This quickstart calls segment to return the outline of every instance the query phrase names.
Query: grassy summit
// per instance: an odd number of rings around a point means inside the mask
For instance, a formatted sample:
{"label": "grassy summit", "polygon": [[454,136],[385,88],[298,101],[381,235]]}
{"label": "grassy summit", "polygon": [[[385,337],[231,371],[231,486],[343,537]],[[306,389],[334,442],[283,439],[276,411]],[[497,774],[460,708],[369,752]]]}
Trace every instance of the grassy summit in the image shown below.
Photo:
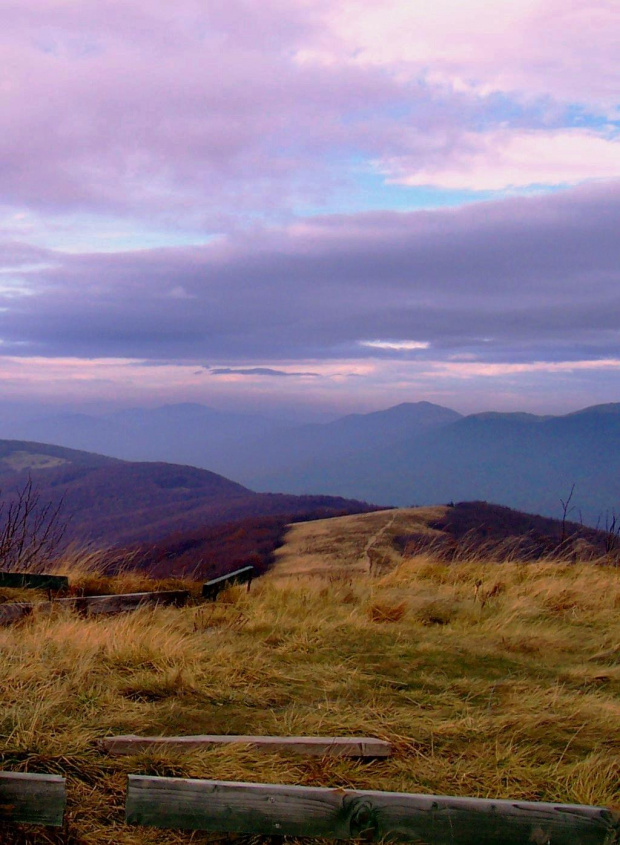
{"label": "grassy summit", "polygon": [[[392,540],[417,516],[411,511],[374,514],[295,526],[271,573],[253,584],[251,590],[232,588],[214,604],[149,610],[103,619],[81,619],[69,613],[0,630],[0,751],[2,768],[64,774],[68,779],[69,805],[67,831],[0,831],[2,843],[177,843],[210,841],[207,835],[128,828],[122,823],[125,780],[127,773],[192,776],[220,779],[613,805],[620,804],[620,569],[545,560],[530,564],[474,560],[445,564],[427,551],[413,556],[399,555]],[[372,734],[395,743],[394,757],[371,762],[264,755],[239,747],[181,754],[172,752],[113,758],[100,753],[96,741],[108,734],[142,735],[208,733],[332,735]],[[115,589],[142,589],[145,583],[128,576],[115,582]],[[304,555],[315,556],[320,546],[326,566],[304,566]],[[96,578],[73,571],[73,581],[96,586]]]}

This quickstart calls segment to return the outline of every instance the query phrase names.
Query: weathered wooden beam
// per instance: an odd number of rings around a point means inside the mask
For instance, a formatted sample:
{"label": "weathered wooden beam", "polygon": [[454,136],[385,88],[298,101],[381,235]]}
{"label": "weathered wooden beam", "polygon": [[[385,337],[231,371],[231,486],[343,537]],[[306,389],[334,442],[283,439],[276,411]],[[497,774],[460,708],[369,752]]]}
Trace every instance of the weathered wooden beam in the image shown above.
{"label": "weathered wooden beam", "polygon": [[171,590],[169,591],[145,592],[83,597],[60,599],[52,603],[53,606],[69,607],[85,615],[91,616],[105,614],[114,614],[137,609],[145,606],[168,605],[180,606],[185,605],[189,597],[189,590]]}
{"label": "weathered wooden beam", "polygon": [[235,744],[248,746],[258,751],[284,751],[309,756],[327,756],[371,758],[386,757],[391,754],[391,743],[372,737],[303,737],[298,736],[286,737],[235,735],[203,735],[172,737],[141,737],[133,735],[106,737],[101,742],[101,747],[111,754],[135,754],[149,750],[170,749],[179,751],[199,749],[208,749]]}
{"label": "weathered wooden beam", "polygon": [[247,583],[249,587],[254,575],[254,566],[246,566],[206,582],[203,586],[202,594],[203,598],[214,600],[220,591],[236,584]]}
{"label": "weathered wooden beam", "polygon": [[125,816],[128,823],[154,827],[252,834],[323,837],[333,839],[363,838],[414,842],[427,845],[555,845],[610,845],[618,842],[620,823],[618,814],[604,808],[519,801],[442,797],[423,795],[169,778],[130,775]]}
{"label": "weathered wooden beam", "polygon": [[65,576],[42,574],[11,572],[0,572],[0,587],[13,588],[40,589],[56,591],[67,591],[69,587],[69,579]]}
{"label": "weathered wooden beam", "polygon": [[168,605],[183,606],[187,601],[190,593],[185,590],[174,590],[171,591],[146,592],[97,596],[63,598],[50,601],[35,603],[7,603],[0,605],[0,625],[8,625],[18,621],[32,614],[43,615],[52,613],[55,609],[62,608],[76,611],[84,615],[91,616],[107,614],[115,614],[136,609],[145,606]]}
{"label": "weathered wooden beam", "polygon": [[66,801],[65,778],[55,775],[0,772],[0,822],[26,823],[53,826],[62,826]]}

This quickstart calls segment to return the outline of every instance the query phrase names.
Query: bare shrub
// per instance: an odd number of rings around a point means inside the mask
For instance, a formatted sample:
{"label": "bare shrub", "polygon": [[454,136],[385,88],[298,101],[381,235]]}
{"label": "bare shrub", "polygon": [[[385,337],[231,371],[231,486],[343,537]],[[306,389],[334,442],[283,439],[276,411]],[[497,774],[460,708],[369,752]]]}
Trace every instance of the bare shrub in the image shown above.
{"label": "bare shrub", "polygon": [[0,568],[4,571],[42,571],[49,562],[57,556],[67,528],[67,520],[62,517],[63,500],[56,504],[42,501],[40,493],[33,484],[32,480],[29,476],[27,482],[11,497],[6,498],[0,505]]}

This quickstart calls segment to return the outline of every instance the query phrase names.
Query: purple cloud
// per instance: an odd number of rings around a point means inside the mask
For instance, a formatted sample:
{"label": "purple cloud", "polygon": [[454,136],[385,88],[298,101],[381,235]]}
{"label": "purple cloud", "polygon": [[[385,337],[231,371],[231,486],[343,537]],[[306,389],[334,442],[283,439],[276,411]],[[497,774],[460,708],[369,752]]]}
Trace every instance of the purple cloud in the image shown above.
{"label": "purple cloud", "polygon": [[566,360],[612,356],[619,354],[620,296],[620,248],[616,222],[620,217],[620,185],[588,186],[558,194],[485,203],[456,210],[403,213],[379,213],[318,218],[278,230],[259,230],[204,247],[88,255],[45,253],[46,266],[23,275],[29,295],[3,295],[0,329],[4,353],[14,353],[14,344],[22,344],[22,354],[89,357],[103,356],[188,361],[206,357],[246,368],[250,362],[324,360],[378,356],[434,360],[465,353],[484,361]]}
{"label": "purple cloud", "polygon": [[[284,208],[302,195],[321,198],[327,183],[336,178],[335,163],[320,159],[326,154],[342,157],[361,144],[377,152],[366,126],[343,122],[343,116],[384,108],[413,98],[423,106],[424,93],[412,85],[401,86],[378,71],[343,67],[335,74],[321,67],[307,67],[295,61],[295,53],[313,33],[313,17],[304,7],[270,1],[253,10],[250,5],[182,2],[171,15],[147,3],[103,7],[92,2],[58,8],[39,0],[26,0],[22,6],[4,9],[0,51],[3,66],[11,69],[4,83],[1,144],[3,202],[48,210],[111,210],[158,214],[182,214],[189,220],[217,220],[244,210]],[[377,113],[372,127],[385,133],[391,121]]]}
{"label": "purple cloud", "polygon": [[[616,137],[595,126],[584,130],[559,166],[540,167],[541,152],[567,145],[570,132],[557,136],[566,116],[561,105],[530,100],[532,69],[527,79],[501,78],[501,62],[487,58],[468,62],[458,52],[450,19],[460,4],[449,3],[447,12],[393,3],[380,8],[364,2],[342,4],[356,22],[346,35],[323,0],[305,3],[266,2],[262,4],[180,1],[173,12],[147,2],[58,4],[39,0],[4,5],[0,57],[4,69],[0,145],[2,204],[50,213],[120,213],[223,231],[245,224],[244,215],[278,216],[308,204],[321,205],[340,191],[354,192],[360,173],[382,173],[404,183],[475,188],[530,184],[530,180],[553,183],[620,174]],[[618,12],[585,2],[571,4],[582,16],[562,14],[557,3],[546,0],[535,15],[512,8],[494,22],[489,34],[476,21],[476,32],[468,32],[473,44],[488,45],[499,29],[508,55],[523,47],[535,26],[557,14],[559,30],[581,49],[581,62],[562,47],[562,38],[545,39],[545,55],[553,44],[551,67],[538,71],[552,89],[555,78],[576,81],[584,72],[567,73],[567,58],[578,68],[590,67],[600,48],[583,43],[579,21],[587,11],[598,15],[607,70],[605,90],[617,90],[619,64],[608,44]],[[411,33],[428,31],[428,45],[436,55],[402,56],[400,42],[420,44]],[[515,101],[514,132],[506,128],[506,110],[484,87]],[[376,55],[378,34],[384,25],[400,32]],[[606,165],[597,168],[582,151],[598,150]],[[524,166],[522,181],[511,182],[507,171]],[[477,84],[454,84],[460,73]],[[452,63],[444,59],[448,47],[457,57]],[[484,172],[484,160],[491,160],[490,172]]]}
{"label": "purple cloud", "polygon": [[[438,0],[432,4],[361,0],[267,0],[263,3],[181,0],[173,6],[141,0],[65,3],[42,0],[9,0],[3,5],[0,58],[0,356],[49,360],[131,359],[162,364],[154,380],[171,366],[199,367],[207,355],[218,375],[254,376],[267,386],[280,374],[321,375],[315,387],[326,390],[329,379],[366,377],[365,361],[381,362],[401,384],[406,372],[479,366],[478,377],[510,367],[615,361],[619,354],[618,220],[620,211],[620,158],[616,107],[620,64],[615,42],[620,10],[600,0],[539,0],[535,2]],[[460,207],[465,192],[497,192],[498,201]],[[531,193],[531,185],[561,188],[557,193],[516,198],[506,188]],[[442,201],[453,208],[423,212],[412,210],[417,203]],[[150,244],[193,242],[201,245],[153,249]]]}
{"label": "purple cloud", "polygon": [[210,374],[214,376],[229,375],[256,376],[279,377],[320,377],[320,374],[315,372],[293,372],[264,367],[241,368],[220,367],[222,368],[214,368],[210,370]]}

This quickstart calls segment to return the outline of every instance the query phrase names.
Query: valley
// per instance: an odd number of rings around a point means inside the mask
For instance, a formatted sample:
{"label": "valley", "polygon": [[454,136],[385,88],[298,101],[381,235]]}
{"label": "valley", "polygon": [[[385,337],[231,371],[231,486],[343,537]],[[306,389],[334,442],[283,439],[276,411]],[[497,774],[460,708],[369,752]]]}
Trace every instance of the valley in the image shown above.
{"label": "valley", "polygon": [[134,409],[99,417],[71,414],[0,426],[0,436],[75,447],[130,461],[168,462],[197,467],[222,475],[254,490],[300,495],[321,494],[393,506],[431,505],[453,501],[483,500],[555,518],[562,516],[561,501],[575,484],[571,518],[594,527],[620,507],[620,403],[597,405],[568,414],[539,416],[523,413],[481,413],[465,416],[449,408],[427,402],[408,402],[377,412],[347,415],[328,423],[296,424],[252,414],[230,414],[197,404],[170,405],[152,409]]}

